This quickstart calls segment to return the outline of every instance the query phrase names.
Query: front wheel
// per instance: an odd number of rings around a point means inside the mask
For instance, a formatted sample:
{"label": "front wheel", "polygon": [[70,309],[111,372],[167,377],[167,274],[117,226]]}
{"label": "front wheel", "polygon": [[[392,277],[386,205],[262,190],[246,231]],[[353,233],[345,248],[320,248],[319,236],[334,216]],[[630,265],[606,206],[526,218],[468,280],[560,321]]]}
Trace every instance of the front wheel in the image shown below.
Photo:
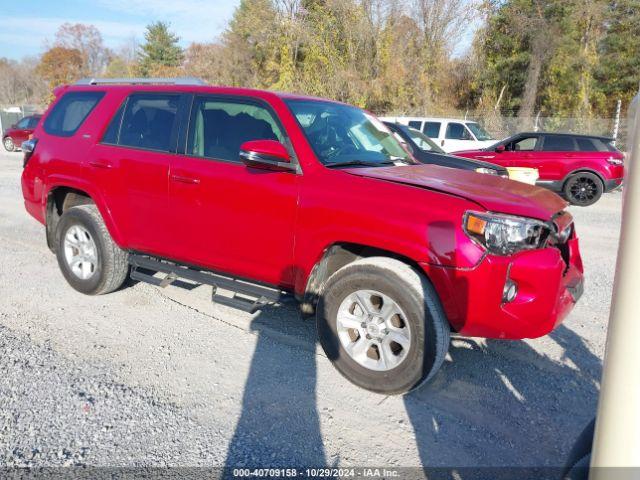
{"label": "front wheel", "polygon": [[604,188],[603,183],[597,175],[587,172],[580,172],[570,177],[565,183],[563,191],[566,198],[571,204],[578,206],[588,206],[597,202],[603,194]]}
{"label": "front wheel", "polygon": [[436,293],[426,277],[401,261],[384,257],[371,257],[356,261],[340,269],[327,280],[318,304],[317,325],[320,342],[328,357],[340,373],[353,383],[365,389],[384,394],[401,394],[417,387],[431,378],[438,371],[448,350],[450,329]]}
{"label": "front wheel", "polygon": [[96,295],[108,293],[117,289],[123,284],[128,272],[128,254],[117,246],[112,239],[96,206],[91,204],[73,207],[64,212],[58,223],[57,229],[56,254],[61,271],[70,285],[76,290],[89,295]]}
{"label": "front wheel", "polygon": [[9,152],[13,152],[15,149],[15,145],[11,137],[6,137],[3,141],[3,143],[5,150]]}

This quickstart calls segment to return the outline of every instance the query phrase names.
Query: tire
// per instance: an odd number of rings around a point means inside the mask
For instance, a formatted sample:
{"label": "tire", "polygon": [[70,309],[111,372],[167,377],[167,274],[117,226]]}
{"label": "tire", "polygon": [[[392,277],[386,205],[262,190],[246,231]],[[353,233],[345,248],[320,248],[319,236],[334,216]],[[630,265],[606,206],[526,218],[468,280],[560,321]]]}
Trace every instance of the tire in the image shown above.
{"label": "tire", "polygon": [[[319,299],[316,317],[319,340],[326,354],[340,373],[354,384],[371,391],[386,394],[403,394],[430,380],[442,365],[450,344],[450,328],[435,290],[426,277],[401,261],[385,257],[371,257],[358,260],[338,270],[326,282]],[[363,304],[373,313],[366,314],[359,305]],[[389,318],[385,312],[392,312],[395,308],[396,314]],[[376,325],[372,325],[386,318],[392,319]],[[345,329],[345,325],[353,325],[357,327]]]}
{"label": "tire", "polygon": [[588,206],[597,202],[603,194],[604,189],[604,185],[601,179],[595,174],[588,172],[578,172],[570,177],[565,183],[563,190],[566,199],[572,204],[578,206]]}
{"label": "tire", "polygon": [[3,144],[6,151],[11,152],[15,151],[16,148],[14,143],[11,137],[5,137],[3,140]]}
{"label": "tire", "polygon": [[128,254],[117,246],[112,239],[96,206],[91,204],[73,207],[64,212],[58,223],[56,233],[56,254],[59,266],[66,280],[76,290],[87,295],[97,295],[109,293],[119,288],[125,281],[128,271]]}

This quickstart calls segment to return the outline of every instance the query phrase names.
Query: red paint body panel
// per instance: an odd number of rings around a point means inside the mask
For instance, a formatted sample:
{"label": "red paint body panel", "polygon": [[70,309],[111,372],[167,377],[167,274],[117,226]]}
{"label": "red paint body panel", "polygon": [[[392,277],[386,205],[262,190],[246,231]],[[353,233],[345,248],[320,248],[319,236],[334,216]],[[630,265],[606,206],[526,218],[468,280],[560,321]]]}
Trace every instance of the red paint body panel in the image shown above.
{"label": "red paint body panel", "polygon": [[[290,96],[255,90],[191,86],[124,86],[60,88],[59,98],[67,91],[102,90],[105,95],[72,138],[50,136],[39,126],[34,135],[39,142],[21,177],[26,210],[44,224],[48,194],[59,186],[85,191],[96,203],[114,240],[121,248],[151,254],[291,290],[303,295],[312,270],[330,246],[344,243],[379,248],[419,264],[434,285],[453,328],[464,334],[501,338],[537,337],[548,332],[567,314],[573,304],[567,289],[582,279],[582,264],[574,235],[568,267],[554,247],[504,257],[490,256],[463,232],[462,219],[466,210],[487,210],[549,220],[567,204],[552,192],[491,176],[427,165],[371,168],[328,169],[320,163],[283,99]],[[203,159],[179,153],[161,153],[99,143],[111,119],[128,94],[143,91],[174,92],[239,96],[262,101],[270,107],[286,132],[299,166],[298,171],[270,171],[249,167],[239,162]],[[514,303],[501,306],[501,295],[507,272],[522,285]]]}

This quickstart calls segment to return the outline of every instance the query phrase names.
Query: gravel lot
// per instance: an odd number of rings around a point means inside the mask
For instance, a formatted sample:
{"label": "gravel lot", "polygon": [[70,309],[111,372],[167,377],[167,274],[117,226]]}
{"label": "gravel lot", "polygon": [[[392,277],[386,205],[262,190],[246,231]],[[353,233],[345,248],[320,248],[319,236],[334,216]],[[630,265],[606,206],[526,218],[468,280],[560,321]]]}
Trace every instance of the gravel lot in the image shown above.
{"label": "gravel lot", "polygon": [[404,397],[383,397],[351,386],[334,370],[317,345],[313,322],[301,320],[294,305],[270,308],[253,316],[210,303],[210,287],[160,289],[143,284],[132,284],[108,296],[88,297],[75,292],[64,281],[55,259],[46,247],[43,228],[23,210],[20,187],[21,153],[0,155],[0,466],[116,465],[121,466],[277,466],[420,466],[561,466],[576,436],[595,413],[619,231],[621,193],[606,194],[593,208],[572,209],[580,236],[587,277],[586,294],[568,319],[554,333],[538,340],[513,342],[455,338],[443,370],[429,386]]}

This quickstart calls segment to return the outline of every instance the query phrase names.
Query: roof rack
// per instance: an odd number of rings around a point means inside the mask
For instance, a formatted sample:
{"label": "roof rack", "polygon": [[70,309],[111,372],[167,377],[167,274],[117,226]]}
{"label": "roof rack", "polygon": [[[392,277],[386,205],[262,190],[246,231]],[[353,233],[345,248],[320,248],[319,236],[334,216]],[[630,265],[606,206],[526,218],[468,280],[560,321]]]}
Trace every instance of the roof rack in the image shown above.
{"label": "roof rack", "polygon": [[194,77],[178,77],[176,78],[84,78],[77,81],[74,85],[112,85],[123,84],[132,85],[137,84],[184,85],[206,85],[206,83],[201,79]]}

